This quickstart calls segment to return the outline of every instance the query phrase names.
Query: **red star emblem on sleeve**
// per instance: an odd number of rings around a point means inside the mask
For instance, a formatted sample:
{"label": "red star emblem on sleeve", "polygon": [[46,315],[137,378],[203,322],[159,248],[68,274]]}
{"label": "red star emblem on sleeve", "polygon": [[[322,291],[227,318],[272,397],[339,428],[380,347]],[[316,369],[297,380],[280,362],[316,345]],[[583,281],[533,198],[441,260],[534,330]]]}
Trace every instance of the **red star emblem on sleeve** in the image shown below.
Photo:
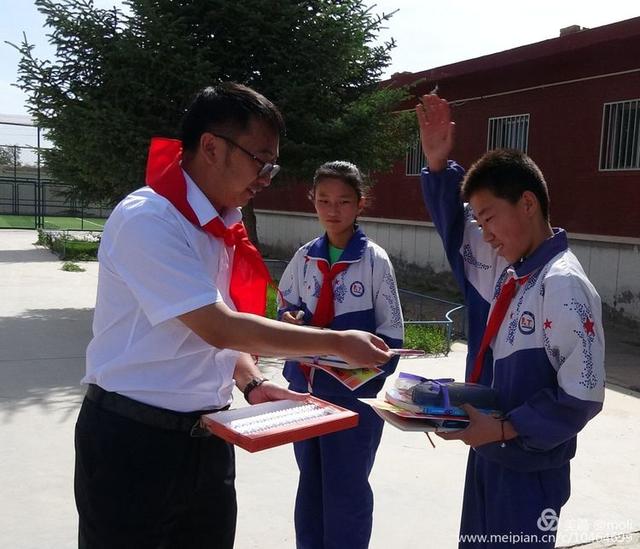
{"label": "red star emblem on sleeve", "polygon": [[594,323],[591,319],[587,319],[583,324],[583,326],[585,330],[588,335],[595,335],[594,328]]}
{"label": "red star emblem on sleeve", "polygon": [[551,321],[548,319],[546,319],[544,323],[544,329],[550,329],[552,325],[552,321]]}

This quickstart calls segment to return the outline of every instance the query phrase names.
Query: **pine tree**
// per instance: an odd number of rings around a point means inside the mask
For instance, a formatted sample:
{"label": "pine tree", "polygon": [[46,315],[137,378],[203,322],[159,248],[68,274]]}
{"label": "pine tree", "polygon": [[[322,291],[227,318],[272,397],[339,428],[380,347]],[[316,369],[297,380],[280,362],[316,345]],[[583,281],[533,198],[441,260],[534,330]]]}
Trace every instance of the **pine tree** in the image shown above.
{"label": "pine tree", "polygon": [[36,59],[26,36],[20,45],[19,86],[27,93],[29,113],[47,132],[55,147],[45,156],[53,177],[72,185],[76,198],[115,202],[142,184],[149,139],[155,135],[175,136],[182,115],[192,95],[201,87],[231,80],[254,87],[277,104],[285,116],[288,131],[281,144],[282,181],[308,180],[316,167],[327,159],[350,159],[366,171],[385,171],[402,155],[412,132],[410,118],[392,113],[404,96],[402,90],[381,87],[379,79],[389,61],[394,42],[374,46],[379,31],[392,14],[376,15],[359,0],[128,0],[127,11],[95,9],[92,0],[36,0],[36,5],[44,15],[57,56],[52,61]]}

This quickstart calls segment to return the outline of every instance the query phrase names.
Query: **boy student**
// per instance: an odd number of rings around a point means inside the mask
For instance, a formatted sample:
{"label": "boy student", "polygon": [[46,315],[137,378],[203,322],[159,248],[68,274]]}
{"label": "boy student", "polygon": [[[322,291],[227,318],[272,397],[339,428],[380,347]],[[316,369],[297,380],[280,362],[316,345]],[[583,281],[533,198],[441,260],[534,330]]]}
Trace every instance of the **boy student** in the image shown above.
{"label": "boy student", "polygon": [[422,189],[427,207],[442,239],[453,273],[464,293],[469,312],[469,332],[466,380],[495,387],[504,416],[501,420],[485,415],[466,404],[471,423],[465,430],[439,435],[446,440],[461,440],[471,447],[468,460],[460,534],[460,547],[554,546],[558,517],[570,494],[569,467],[576,450],[576,435],[602,408],[604,393],[604,346],[600,299],[569,247],[565,230],[550,227],[548,190],[541,171],[527,155],[513,150],[492,150],[480,158],[465,176],[463,168],[448,158],[454,143],[454,127],[447,102],[435,95],[424,95],[416,109],[420,129],[422,146],[429,167],[422,171]]}
{"label": "boy student", "polygon": [[234,542],[236,514],[234,451],[231,445],[199,428],[199,415],[228,407],[235,381],[251,404],[280,399],[305,397],[265,381],[248,353],[272,355],[338,354],[351,363],[371,366],[385,363],[392,357],[384,341],[372,334],[353,330],[325,331],[269,320],[250,313],[263,313],[268,273],[256,249],[250,243],[242,226],[240,207],[269,184],[280,168],[276,163],[283,122],[280,113],[270,101],[250,88],[231,83],[200,90],[184,116],[181,141],[162,139],[152,140],[147,169],[146,186],[131,193],[116,207],[105,226],[99,253],[100,267],[92,340],[87,348],[86,394],[76,426],[75,496],[79,514],[79,546],[90,548],[231,548]]}

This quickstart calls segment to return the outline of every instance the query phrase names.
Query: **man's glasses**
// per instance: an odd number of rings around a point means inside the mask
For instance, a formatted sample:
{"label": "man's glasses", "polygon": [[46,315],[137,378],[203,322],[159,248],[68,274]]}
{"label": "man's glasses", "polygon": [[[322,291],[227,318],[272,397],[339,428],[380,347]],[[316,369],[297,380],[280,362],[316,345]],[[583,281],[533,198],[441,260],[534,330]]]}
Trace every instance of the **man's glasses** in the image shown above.
{"label": "man's glasses", "polygon": [[279,173],[280,169],[280,165],[267,162],[265,162],[230,138],[223,135],[212,133],[217,137],[223,139],[234,146],[238,148],[246,154],[257,163],[261,166],[256,177],[262,177],[267,176],[271,179]]}

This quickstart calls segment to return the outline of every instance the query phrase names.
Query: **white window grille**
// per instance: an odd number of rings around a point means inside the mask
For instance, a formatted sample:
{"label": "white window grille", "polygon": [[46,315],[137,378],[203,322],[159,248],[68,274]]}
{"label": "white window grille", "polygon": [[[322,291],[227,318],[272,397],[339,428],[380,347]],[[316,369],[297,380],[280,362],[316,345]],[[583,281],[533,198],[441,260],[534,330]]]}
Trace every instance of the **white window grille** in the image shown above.
{"label": "white window grille", "polygon": [[600,170],[635,170],[640,169],[640,99],[631,100],[604,104],[599,166]]}
{"label": "white window grille", "polygon": [[500,148],[508,148],[515,149],[527,153],[528,145],[529,113],[509,116],[489,118],[488,125],[487,151]]}
{"label": "white window grille", "polygon": [[427,162],[423,153],[419,137],[414,142],[407,147],[405,166],[405,174],[408,176],[416,176],[421,174],[422,168],[427,166]]}

